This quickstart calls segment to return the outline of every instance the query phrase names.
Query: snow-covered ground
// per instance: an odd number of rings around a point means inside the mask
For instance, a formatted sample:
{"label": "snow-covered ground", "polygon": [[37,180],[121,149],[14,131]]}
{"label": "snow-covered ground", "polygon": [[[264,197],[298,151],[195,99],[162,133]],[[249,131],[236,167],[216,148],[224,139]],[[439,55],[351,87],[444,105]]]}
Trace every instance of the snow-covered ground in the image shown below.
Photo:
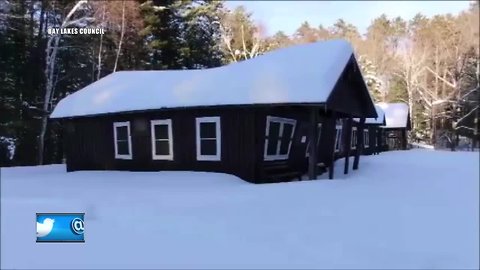
{"label": "snow-covered ground", "polygon": [[[380,269],[399,268],[431,269],[438,268],[457,269],[464,268],[479,269],[479,153],[415,150],[382,153],[377,156],[361,157],[360,169],[344,177],[342,168],[343,161],[337,162],[336,180],[326,180],[258,185],[249,184],[232,176],[221,174],[182,172],[83,172],[67,173],[62,165],[1,169],[1,268],[13,269],[42,268],[117,268],[141,269],[150,268],[346,268]],[[85,243],[35,243],[35,216],[36,212],[85,212]]]}

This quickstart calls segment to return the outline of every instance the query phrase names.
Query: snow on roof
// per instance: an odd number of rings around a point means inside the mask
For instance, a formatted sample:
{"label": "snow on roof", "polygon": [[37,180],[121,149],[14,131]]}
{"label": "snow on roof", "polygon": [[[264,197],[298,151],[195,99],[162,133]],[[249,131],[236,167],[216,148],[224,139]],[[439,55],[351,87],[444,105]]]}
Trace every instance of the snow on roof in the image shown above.
{"label": "snow on roof", "polygon": [[50,118],[59,118],[143,110],[182,107],[259,104],[286,103],[319,103],[326,102],[337,81],[353,53],[353,49],[347,41],[340,40],[325,41],[295,46],[276,50],[252,59],[220,67],[200,70],[129,71],[122,71],[113,73],[62,99],[51,114]]}
{"label": "snow on roof", "polygon": [[[365,124],[371,124],[382,125],[384,121],[385,115],[384,111],[383,110],[379,105],[375,105],[375,109],[378,116],[377,118],[366,118],[365,120]],[[359,118],[355,118],[353,119],[355,122],[359,122],[360,120]]]}
{"label": "snow on roof", "polygon": [[408,125],[409,106],[405,103],[379,103],[378,105],[382,108],[385,114],[386,120],[386,128],[406,128]]}

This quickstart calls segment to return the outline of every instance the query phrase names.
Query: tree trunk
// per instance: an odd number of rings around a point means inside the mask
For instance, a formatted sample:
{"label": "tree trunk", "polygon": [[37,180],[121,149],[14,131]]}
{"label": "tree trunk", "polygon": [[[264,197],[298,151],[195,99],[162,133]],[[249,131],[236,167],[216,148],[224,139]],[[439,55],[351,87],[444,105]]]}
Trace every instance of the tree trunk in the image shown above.
{"label": "tree trunk", "polygon": [[122,1],[122,18],[121,33],[118,47],[115,62],[113,72],[115,72],[117,68],[118,62],[118,61],[120,54],[122,44],[124,35],[125,21],[125,1]]}
{"label": "tree trunk", "polygon": [[[103,30],[100,37],[99,51],[98,54],[98,67],[97,80],[99,80],[101,76],[102,62],[102,58],[103,40]],[[105,1],[103,5],[102,20],[102,27],[104,27],[105,16],[106,12],[106,5]]]}
{"label": "tree trunk", "polygon": [[[480,108],[476,110],[474,124],[474,138],[473,147],[476,148],[480,148]],[[480,106],[480,62],[477,58],[476,72],[477,92],[477,106]],[[480,47],[479,49],[478,47],[477,52],[478,57],[480,57]]]}
{"label": "tree trunk", "polygon": [[[415,118],[413,114],[413,88],[412,90],[410,84],[407,89],[408,91],[408,103],[410,119],[411,123],[410,123],[413,128],[414,126],[414,118]],[[411,135],[412,131],[410,134]]]}
{"label": "tree trunk", "polygon": [[[43,164],[44,146],[44,142],[47,125],[49,108],[53,86],[54,72],[56,57],[59,41],[59,35],[50,37],[46,51],[46,70],[45,68],[46,84],[45,93],[43,107],[43,113],[41,118],[41,122],[40,133],[38,139],[38,164],[41,165]],[[52,48],[52,43],[54,44]]]}

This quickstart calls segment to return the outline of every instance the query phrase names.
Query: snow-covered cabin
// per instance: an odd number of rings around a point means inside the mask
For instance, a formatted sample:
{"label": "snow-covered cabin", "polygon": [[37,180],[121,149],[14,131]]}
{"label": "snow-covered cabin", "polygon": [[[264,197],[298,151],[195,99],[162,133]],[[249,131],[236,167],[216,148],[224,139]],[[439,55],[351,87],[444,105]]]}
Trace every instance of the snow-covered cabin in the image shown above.
{"label": "snow-covered cabin", "polygon": [[382,109],[384,111],[386,120],[386,124],[382,127],[384,131],[384,150],[403,150],[407,149],[408,131],[411,130],[411,126],[410,113],[408,104],[399,102],[401,103],[380,103],[378,104]]}
{"label": "snow-covered cabin", "polygon": [[[59,103],[51,115],[52,119],[60,119],[65,127],[67,170],[184,170],[222,172],[232,174],[254,183],[275,182],[295,178],[308,171],[311,179],[316,178],[319,162],[332,169],[329,177],[333,177],[335,125],[337,119],[357,117],[361,118],[378,117],[349,42],[342,40],[331,40],[279,49],[252,59],[216,68],[197,70],[125,71],[113,73],[64,98]],[[309,140],[317,141],[317,147],[310,149]]]}

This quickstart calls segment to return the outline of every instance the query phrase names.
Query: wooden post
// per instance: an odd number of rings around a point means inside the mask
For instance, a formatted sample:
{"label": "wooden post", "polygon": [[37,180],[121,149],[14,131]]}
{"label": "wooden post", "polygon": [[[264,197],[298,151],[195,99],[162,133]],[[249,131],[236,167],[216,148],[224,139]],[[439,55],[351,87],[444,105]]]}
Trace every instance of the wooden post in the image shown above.
{"label": "wooden post", "polygon": [[329,148],[331,152],[330,154],[331,160],[330,158],[329,171],[329,179],[333,179],[334,177],[335,149],[336,128],[336,113],[334,112],[332,112],[331,119],[328,119],[333,122],[333,135],[331,138],[331,144]]}
{"label": "wooden post", "polygon": [[352,122],[352,118],[348,118],[345,127],[345,131],[347,132],[344,132],[342,137],[343,145],[343,149],[345,149],[345,161],[344,174],[348,174],[349,166],[349,158],[351,146],[351,138]]}
{"label": "wooden post", "polygon": [[363,131],[365,122],[365,118],[360,118],[360,121],[357,129],[357,133],[356,152],[353,165],[353,170],[357,170],[358,169],[360,156],[362,154],[363,148],[363,144],[364,140],[363,136],[364,132]]}
{"label": "wooden post", "polygon": [[308,169],[309,179],[313,180],[317,178],[317,152],[318,154],[317,147],[317,143],[316,145],[318,134],[318,127],[317,129],[318,121],[318,112],[317,108],[313,107],[310,109],[309,130],[309,145],[310,143],[309,152],[309,165]]}
{"label": "wooden post", "polygon": [[406,129],[402,129],[401,134],[401,138],[402,136],[401,140],[402,150],[406,150],[407,148],[407,134]]}

